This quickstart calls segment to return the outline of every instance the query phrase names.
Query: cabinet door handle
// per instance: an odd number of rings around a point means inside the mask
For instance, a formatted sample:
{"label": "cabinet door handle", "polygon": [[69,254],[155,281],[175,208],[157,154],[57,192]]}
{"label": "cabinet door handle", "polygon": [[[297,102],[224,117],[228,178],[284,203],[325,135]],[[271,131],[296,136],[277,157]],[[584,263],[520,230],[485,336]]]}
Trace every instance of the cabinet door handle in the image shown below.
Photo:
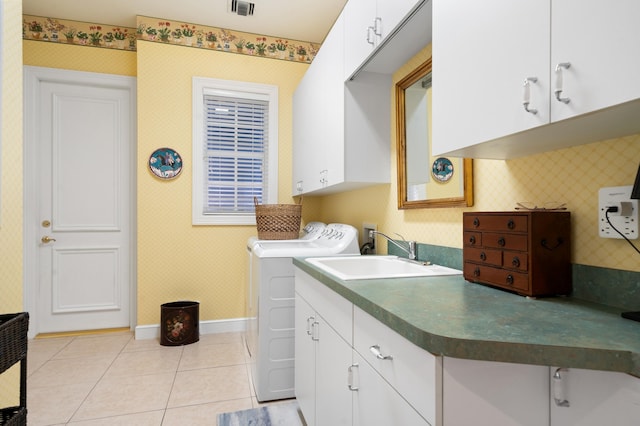
{"label": "cabinet door handle", "polygon": [[370,351],[377,359],[384,360],[391,360],[393,359],[392,355],[383,355],[380,350],[380,346],[378,345],[374,345],[370,347]]}
{"label": "cabinet door handle", "polygon": [[472,245],[475,245],[476,241],[476,237],[475,236],[471,236],[469,239],[469,243]]}
{"label": "cabinet door handle", "polygon": [[355,363],[348,367],[348,389],[351,391],[356,391],[359,389],[358,376],[358,371],[359,366],[358,363]]}
{"label": "cabinet door handle", "polygon": [[513,285],[514,281],[514,279],[513,275],[509,274],[508,274],[506,278],[506,283],[509,285]]}
{"label": "cabinet door handle", "polygon": [[480,254],[480,258],[482,261],[486,261],[487,257],[485,252],[481,252]]}
{"label": "cabinet door handle", "polygon": [[563,90],[563,73],[562,68],[567,69],[571,67],[571,63],[567,62],[562,63],[558,63],[555,69],[556,78],[555,83],[555,96],[557,101],[567,104],[570,102],[570,98],[561,98],[561,94]]}
{"label": "cabinet door handle", "polygon": [[474,218],[473,223],[474,227],[478,227],[480,225],[480,221],[478,217]]}
{"label": "cabinet door handle", "polygon": [[554,399],[556,406],[561,407],[569,407],[570,405],[569,401],[566,399],[565,390],[563,379],[560,373],[562,372],[566,374],[567,370],[562,368],[557,368],[553,376],[553,389]]}
{"label": "cabinet door handle", "polygon": [[369,26],[367,29],[367,34],[366,39],[367,43],[372,45],[373,46],[375,42],[375,30],[373,26]]}
{"label": "cabinet door handle", "polygon": [[481,272],[479,267],[476,267],[473,272],[473,274],[475,277],[479,277]]}
{"label": "cabinet door handle", "polygon": [[378,36],[382,36],[382,18],[380,17],[376,17],[374,21],[374,34]]}
{"label": "cabinet door handle", "polygon": [[313,321],[311,327],[311,332],[312,330],[311,337],[314,342],[315,341],[319,341],[319,322],[317,321]]}
{"label": "cabinet door handle", "polygon": [[518,267],[520,266],[520,261],[518,257],[516,256],[514,256],[512,260],[512,266],[517,268]]}
{"label": "cabinet door handle", "polygon": [[533,108],[529,108],[530,102],[530,84],[531,82],[535,83],[539,80],[535,77],[527,77],[524,82],[524,90],[523,103],[525,111],[535,115],[536,113],[537,115],[538,110]]}
{"label": "cabinet door handle", "polygon": [[504,247],[506,245],[506,241],[504,237],[500,237],[497,242],[499,246]]}
{"label": "cabinet door handle", "polygon": [[311,316],[307,318],[307,322],[306,331],[308,335],[311,335],[312,333],[312,322],[316,320],[315,319],[313,316]]}

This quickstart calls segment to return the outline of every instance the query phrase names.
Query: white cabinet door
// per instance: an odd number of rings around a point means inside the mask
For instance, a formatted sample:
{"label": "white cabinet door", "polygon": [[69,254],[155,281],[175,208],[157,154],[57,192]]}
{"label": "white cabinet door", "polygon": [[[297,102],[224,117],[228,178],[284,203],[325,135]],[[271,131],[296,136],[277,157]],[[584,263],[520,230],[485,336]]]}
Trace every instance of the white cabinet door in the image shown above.
{"label": "white cabinet door", "polygon": [[352,392],[348,387],[348,370],[352,363],[352,350],[350,345],[344,340],[340,336],[320,314],[318,318],[318,348],[316,360],[316,425],[321,426],[352,426]]}
{"label": "white cabinet door", "polygon": [[312,335],[315,319],[315,312],[307,302],[300,295],[296,293],[295,300],[295,393],[297,401],[305,417],[307,426],[315,426],[315,390],[316,372],[315,368],[316,354],[316,345]]}
{"label": "white cabinet door", "polygon": [[345,19],[344,61],[345,65],[343,78],[345,80],[351,76],[355,70],[359,68],[378,43],[379,37],[374,32],[374,28],[376,16],[376,0],[349,0],[345,5],[343,13]]}
{"label": "white cabinet door", "polygon": [[549,387],[549,367],[483,361],[467,360],[445,357],[443,361],[443,421],[445,425],[504,426],[545,426],[549,424],[549,402],[547,398]]}
{"label": "white cabinet door", "polygon": [[553,68],[560,63],[570,63],[571,67],[562,70],[563,76],[563,87],[562,96],[571,99],[568,104],[552,101],[552,120],[559,120],[586,113],[640,98],[640,32],[637,25],[640,20],[640,2],[625,0],[565,0],[552,2],[551,55]]}
{"label": "white cabinet door", "polygon": [[378,29],[381,34],[381,39],[383,40],[391,34],[394,30],[417,4],[423,2],[420,0],[377,0],[377,17],[381,19],[378,25]]}
{"label": "white cabinet door", "polygon": [[[436,155],[549,123],[549,76],[550,6],[549,1],[525,0],[515,2],[510,0],[449,0],[433,2],[433,154]],[[529,77],[537,78],[537,83],[530,82],[530,109],[537,109],[537,114],[527,112],[523,106],[524,92],[524,81]]]}
{"label": "white cabinet door", "polygon": [[[560,379],[553,379],[557,368],[551,368],[551,426],[637,426],[640,422],[640,379],[623,373],[576,369],[559,370]],[[568,406],[560,406],[556,403],[555,398],[568,401]]]}
{"label": "white cabinet door", "polygon": [[429,424],[418,412],[365,361],[358,353],[354,351],[354,360],[357,365],[356,381],[358,389],[353,393],[354,397],[354,426],[389,425],[416,426],[428,426]]}
{"label": "white cabinet door", "polygon": [[344,8],[345,22],[345,43],[344,47],[345,61],[344,78],[348,79],[381,44],[394,30],[417,4],[424,0],[349,0]]}

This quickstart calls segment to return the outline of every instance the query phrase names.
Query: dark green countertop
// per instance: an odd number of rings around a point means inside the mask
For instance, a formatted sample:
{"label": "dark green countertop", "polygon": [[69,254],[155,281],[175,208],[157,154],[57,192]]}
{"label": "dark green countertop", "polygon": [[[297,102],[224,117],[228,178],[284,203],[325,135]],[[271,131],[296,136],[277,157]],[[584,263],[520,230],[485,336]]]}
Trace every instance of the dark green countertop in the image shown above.
{"label": "dark green countertop", "polygon": [[467,282],[460,276],[426,277],[344,281],[329,274],[299,258],[294,258],[293,264],[320,281],[410,341],[433,354],[459,358],[624,372],[640,377],[640,323],[621,318],[618,309],[566,297],[531,299],[481,285]]}

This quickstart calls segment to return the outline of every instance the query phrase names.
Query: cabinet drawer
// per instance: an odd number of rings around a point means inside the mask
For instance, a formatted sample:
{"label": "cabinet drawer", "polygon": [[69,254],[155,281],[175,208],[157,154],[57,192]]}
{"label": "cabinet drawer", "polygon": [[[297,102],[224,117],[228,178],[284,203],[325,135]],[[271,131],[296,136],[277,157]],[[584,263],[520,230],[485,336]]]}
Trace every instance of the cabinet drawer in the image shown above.
{"label": "cabinet drawer", "polygon": [[473,262],[497,266],[503,266],[503,254],[502,250],[487,249],[481,248],[464,248],[464,259]]}
{"label": "cabinet drawer", "polygon": [[481,214],[476,215],[468,214],[463,216],[463,226],[465,230],[494,231],[523,232],[527,232],[528,228],[528,217],[524,215],[520,216],[519,215],[501,214],[495,215]]}
{"label": "cabinet drawer", "polygon": [[482,232],[464,231],[463,234],[463,244],[466,246],[482,246]]}
{"label": "cabinet drawer", "polygon": [[506,252],[506,250],[503,254],[503,267],[509,269],[513,269],[521,271],[528,271],[528,253]]}
{"label": "cabinet drawer", "polygon": [[529,283],[528,274],[513,271],[505,270],[498,268],[465,262],[463,270],[464,278],[470,281],[498,286],[505,289],[509,289],[518,292],[529,292]]}
{"label": "cabinet drawer", "polygon": [[352,344],[352,303],[338,294],[303,271],[295,267],[295,291],[310,304],[313,309],[348,343]]}
{"label": "cabinet drawer", "polygon": [[496,248],[508,250],[513,250],[526,251],[528,246],[528,240],[527,235],[514,234],[492,233],[487,232],[483,234],[483,246],[486,247]]}
{"label": "cabinet drawer", "polygon": [[[387,381],[426,419],[432,424],[435,424],[436,414],[436,393],[439,375],[441,371],[441,359],[415,345],[355,305],[354,310],[354,349]],[[391,356],[391,359],[379,359],[371,350],[371,346],[377,346],[381,356]]]}

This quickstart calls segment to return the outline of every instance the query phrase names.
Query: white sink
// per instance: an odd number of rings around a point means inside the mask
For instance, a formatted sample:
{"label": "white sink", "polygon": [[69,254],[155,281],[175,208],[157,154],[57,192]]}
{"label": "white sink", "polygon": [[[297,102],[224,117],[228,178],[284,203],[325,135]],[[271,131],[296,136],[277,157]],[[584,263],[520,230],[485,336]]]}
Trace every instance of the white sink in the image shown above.
{"label": "white sink", "polygon": [[343,280],[351,280],[430,276],[457,275],[461,275],[462,271],[438,265],[425,265],[395,256],[344,256],[340,257],[329,257],[307,258],[306,261],[315,266]]}

